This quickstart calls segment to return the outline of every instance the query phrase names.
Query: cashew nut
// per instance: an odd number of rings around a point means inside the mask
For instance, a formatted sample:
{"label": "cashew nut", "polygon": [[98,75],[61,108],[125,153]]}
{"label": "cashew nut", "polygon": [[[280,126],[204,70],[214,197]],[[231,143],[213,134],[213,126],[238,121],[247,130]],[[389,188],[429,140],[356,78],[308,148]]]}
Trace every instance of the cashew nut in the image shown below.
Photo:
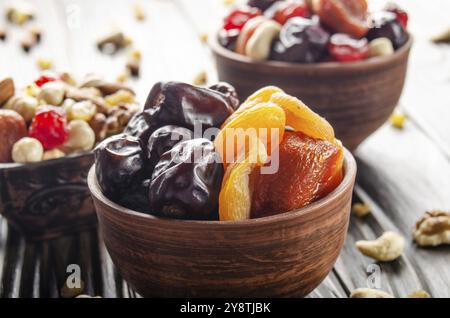
{"label": "cashew nut", "polygon": [[450,244],[450,213],[442,211],[430,211],[425,213],[424,217],[416,223],[416,227],[413,234],[414,239],[418,245],[423,246],[435,246],[443,244]]}
{"label": "cashew nut", "polygon": [[38,162],[42,160],[44,150],[42,145],[40,141],[34,138],[24,137],[19,140],[13,145],[12,153],[12,157],[13,161],[17,163],[21,163]]}
{"label": "cashew nut", "polygon": [[367,288],[358,288],[351,293],[350,298],[395,298],[390,294],[380,290]]}
{"label": "cashew nut", "polygon": [[80,120],[74,120],[69,123],[68,128],[69,132],[69,136],[67,141],[65,142],[64,147],[71,151],[84,151],[91,150],[95,143],[95,133],[86,121]]}
{"label": "cashew nut", "polygon": [[369,55],[370,57],[383,56],[390,55],[394,53],[394,50],[392,42],[388,38],[384,37],[380,37],[373,40],[369,43]]}
{"label": "cashew nut", "polygon": [[43,85],[39,94],[38,97],[39,100],[43,100],[46,103],[55,106],[59,106],[63,101],[65,93],[65,87],[63,83],[62,82],[52,81],[54,82],[49,82]]}
{"label": "cashew nut", "polygon": [[405,245],[405,239],[400,235],[396,233],[390,231],[385,233],[377,239],[372,241],[361,240],[356,242],[356,245],[360,252],[367,256],[379,261],[391,261],[397,259],[402,253],[404,249]]}
{"label": "cashew nut", "polygon": [[265,60],[269,57],[271,48],[272,41],[277,37],[280,32],[281,28],[280,24],[272,20],[267,20],[257,27],[255,31],[248,41],[245,47],[245,55],[256,61],[260,61]]}
{"label": "cashew nut", "polygon": [[4,107],[4,108],[13,110],[20,114],[25,120],[26,122],[30,122],[33,118],[35,114],[36,110],[38,106],[38,101],[34,98],[30,96],[13,96],[7,103]]}
{"label": "cashew nut", "polygon": [[408,295],[408,298],[431,298],[430,294],[423,290],[419,290],[417,291],[416,291]]}
{"label": "cashew nut", "polygon": [[358,217],[362,218],[371,213],[371,210],[369,205],[362,203],[354,203],[352,207],[352,213]]}

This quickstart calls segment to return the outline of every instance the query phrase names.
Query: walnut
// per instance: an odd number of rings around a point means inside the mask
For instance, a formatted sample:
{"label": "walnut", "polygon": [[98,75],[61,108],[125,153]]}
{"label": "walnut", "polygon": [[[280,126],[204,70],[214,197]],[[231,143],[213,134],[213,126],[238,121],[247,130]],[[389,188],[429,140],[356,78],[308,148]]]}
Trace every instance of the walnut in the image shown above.
{"label": "walnut", "polygon": [[438,211],[428,211],[417,223],[413,235],[414,239],[418,245],[423,246],[437,246],[443,244],[450,244],[450,212]]}
{"label": "walnut", "polygon": [[404,249],[405,243],[405,239],[400,235],[396,233],[392,232],[386,232],[377,239],[372,241],[366,241],[364,240],[356,242],[356,245],[360,252],[367,256],[379,261],[392,261],[398,258],[402,253]]}

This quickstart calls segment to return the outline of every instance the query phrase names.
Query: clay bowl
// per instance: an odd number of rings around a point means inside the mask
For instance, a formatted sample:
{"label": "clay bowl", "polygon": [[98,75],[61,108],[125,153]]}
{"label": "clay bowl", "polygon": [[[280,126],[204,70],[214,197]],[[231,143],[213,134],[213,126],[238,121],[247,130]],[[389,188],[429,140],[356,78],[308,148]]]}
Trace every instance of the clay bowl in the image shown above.
{"label": "clay bowl", "polygon": [[353,150],[367,137],[383,124],[388,118],[397,104],[402,92],[406,75],[408,59],[413,40],[410,35],[408,42],[391,56],[372,58],[357,62],[341,63],[333,62],[310,64],[290,63],[273,61],[255,62],[244,56],[224,48],[217,42],[217,37],[213,37],[210,44],[214,55],[218,72],[219,80],[228,82],[234,86],[241,97],[246,97],[263,86],[272,85],[278,86],[291,95],[296,96],[329,121],[335,129],[336,135],[348,149]]}
{"label": "clay bowl", "polygon": [[88,172],[94,161],[93,152],[30,164],[0,163],[0,213],[29,240],[40,240],[53,238],[65,234],[76,232],[96,225],[95,211],[86,181]]}
{"label": "clay bowl", "polygon": [[112,202],[103,195],[96,180],[94,166],[89,173],[88,183],[97,213],[100,228],[105,244],[114,263],[125,280],[141,295],[147,297],[300,297],[309,294],[325,278],[332,268],[342,247],[348,227],[352,193],[356,172],[356,163],[350,152],[345,150],[345,176],[343,182],[334,191],[324,198],[304,208],[290,212],[273,216],[236,222],[206,221],[190,221],[159,218],[124,208]]}

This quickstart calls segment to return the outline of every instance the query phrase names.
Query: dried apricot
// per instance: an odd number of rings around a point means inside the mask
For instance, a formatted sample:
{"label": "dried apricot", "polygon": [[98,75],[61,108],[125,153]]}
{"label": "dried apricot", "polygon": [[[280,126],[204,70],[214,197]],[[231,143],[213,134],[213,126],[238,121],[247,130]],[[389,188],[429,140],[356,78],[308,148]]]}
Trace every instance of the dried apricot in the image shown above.
{"label": "dried apricot", "polygon": [[253,139],[253,143],[248,153],[243,153],[237,161],[237,162],[229,166],[222,181],[222,186],[219,197],[219,217],[221,221],[232,220],[244,220],[250,218],[251,204],[251,190],[249,182],[252,171],[257,167],[263,165],[267,160],[267,151],[262,143],[257,139]]}
{"label": "dried apricot", "polygon": [[279,147],[279,168],[275,174],[261,174],[261,169],[255,169],[251,176],[251,183],[255,185],[252,195],[251,218],[261,217],[285,212],[300,208],[328,194],[342,181],[343,148],[337,143],[311,138],[300,132],[286,132],[284,138]]}
{"label": "dried apricot", "polygon": [[282,140],[285,128],[286,120],[284,110],[275,104],[269,102],[267,103],[260,103],[246,109],[224,126],[222,128],[215,140],[215,144],[216,150],[220,155],[223,161],[225,167],[229,164],[235,162],[242,152],[246,152],[249,148],[250,143],[255,139],[261,140],[266,147],[269,156],[274,145],[278,145]]}
{"label": "dried apricot", "polygon": [[331,125],[322,117],[313,111],[300,100],[284,93],[274,93],[269,100],[284,109],[286,116],[286,124],[295,130],[301,132],[310,137],[317,139],[326,140],[332,142],[335,140],[334,131]]}

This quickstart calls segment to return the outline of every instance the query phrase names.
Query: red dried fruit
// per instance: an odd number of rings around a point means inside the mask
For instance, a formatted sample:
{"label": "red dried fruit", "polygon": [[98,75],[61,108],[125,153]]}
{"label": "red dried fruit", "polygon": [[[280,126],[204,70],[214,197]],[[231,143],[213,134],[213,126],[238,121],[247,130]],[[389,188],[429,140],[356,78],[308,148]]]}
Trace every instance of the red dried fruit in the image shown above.
{"label": "red dried fruit", "polygon": [[319,16],[322,23],[326,25],[334,31],[340,33],[344,33],[349,35],[354,38],[360,38],[366,35],[368,28],[366,20],[367,8],[367,4],[366,0],[317,0],[314,4],[314,10]]}
{"label": "red dried fruit", "polygon": [[330,55],[334,60],[342,62],[346,62],[362,60],[367,58],[369,51],[368,42],[366,38],[363,38],[359,40],[352,38],[345,34],[339,33],[333,35],[330,39],[329,45],[328,47]]}
{"label": "red dried fruit", "polygon": [[224,27],[222,27],[226,30],[236,29],[241,30],[247,21],[252,18],[261,15],[261,11],[257,8],[251,7],[244,7],[232,11],[224,20]]}
{"label": "red dried fruit", "polygon": [[59,111],[58,108],[49,106],[42,106],[37,112],[30,126],[29,131],[29,136],[38,139],[46,150],[55,148],[63,144],[67,140],[68,136],[67,123],[66,116]]}
{"label": "red dried fruit", "polygon": [[45,75],[41,75],[36,81],[35,79],[35,84],[40,87],[41,87],[45,84],[49,82],[57,81],[58,79],[56,77]]}
{"label": "red dried fruit", "polygon": [[298,1],[290,1],[282,2],[278,8],[274,16],[274,20],[275,20],[281,24],[286,24],[287,20],[293,17],[309,17],[310,13],[309,9],[305,2],[296,0]]}
{"label": "red dried fruit", "polygon": [[299,132],[286,132],[284,138],[279,147],[279,168],[276,174],[261,174],[259,169],[254,170],[251,177],[251,181],[254,186],[252,197],[251,217],[255,218],[277,214],[300,208],[328,194],[338,186],[342,180],[343,149],[339,142],[332,143],[328,141],[313,139]]}
{"label": "red dried fruit", "polygon": [[385,10],[391,12],[395,14],[398,21],[402,26],[402,27],[406,30],[408,22],[408,15],[405,11],[395,4],[394,3],[390,3],[386,5]]}

